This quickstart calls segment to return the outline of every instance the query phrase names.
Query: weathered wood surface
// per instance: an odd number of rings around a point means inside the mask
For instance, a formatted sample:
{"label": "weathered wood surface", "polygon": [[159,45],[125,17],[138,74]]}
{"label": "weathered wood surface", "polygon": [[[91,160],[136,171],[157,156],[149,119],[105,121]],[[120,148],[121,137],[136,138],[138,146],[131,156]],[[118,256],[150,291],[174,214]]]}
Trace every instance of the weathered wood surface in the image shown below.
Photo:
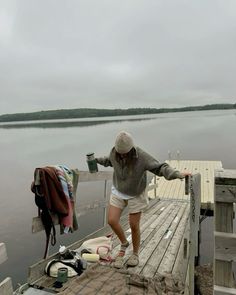
{"label": "weathered wood surface", "polygon": [[226,185],[216,185],[215,188],[215,197],[216,195],[215,201],[219,202],[230,203],[235,203],[236,201],[236,186],[230,185],[228,185],[224,184]]}
{"label": "weathered wood surface", "polygon": [[91,173],[88,171],[81,171],[77,169],[75,169],[75,171],[78,176],[78,181],[81,182],[97,181],[101,181],[110,180],[112,179],[113,171],[99,171],[95,173]]}
{"label": "weathered wood surface", "polygon": [[1,264],[7,260],[7,255],[6,248],[4,243],[0,243],[0,264]]}
{"label": "weathered wood surface", "polygon": [[8,277],[1,282],[0,283],[0,294],[3,295],[13,295],[13,291],[12,282],[11,278]]}
{"label": "weathered wood surface", "polygon": [[[11,278],[8,277],[1,282],[0,283],[0,295],[12,295],[13,293],[12,281]],[[4,243],[0,243],[0,264],[6,261],[7,259],[7,253],[6,248]]]}
{"label": "weathered wood surface", "polygon": [[[222,163],[219,161],[201,161],[173,160],[169,160],[171,161],[166,161],[170,166],[180,171],[189,171],[193,174],[201,173],[201,209],[207,209],[214,210],[214,174],[215,168],[222,172]],[[172,199],[176,198],[177,199],[188,200],[189,196],[185,195],[185,182],[178,179],[172,181],[168,181],[161,177],[157,177],[157,185],[156,193],[158,198],[165,199]],[[155,192],[150,192],[151,197]],[[154,184],[154,178],[151,183]]]}
{"label": "weathered wood surface", "polygon": [[[188,263],[188,249],[186,249],[186,244],[183,237],[187,238],[189,230],[189,203],[176,201],[164,200],[163,201],[153,200],[149,209],[144,212],[142,217],[140,226],[141,234],[140,263],[136,268],[130,268],[130,273],[135,273],[142,274],[148,277],[153,277],[160,273],[164,274],[168,273],[173,275],[175,278],[184,282],[186,278]],[[32,283],[36,283],[41,286],[48,287],[52,287],[53,283],[55,279],[46,277],[43,272],[46,265],[54,256],[52,256],[47,259],[40,262],[30,268],[30,274],[28,282]],[[124,215],[122,218],[121,223],[126,233],[128,240],[131,241],[131,233],[128,220],[128,216]],[[111,233],[111,229],[108,226],[103,229],[98,231],[94,234],[89,235],[86,239]],[[115,256],[119,248],[119,242],[116,237],[113,242],[114,247],[113,254]],[[73,249],[78,249],[82,242],[82,240],[73,244],[70,248]],[[128,258],[132,251],[132,245],[130,245],[128,249],[126,258]],[[63,290],[65,290],[70,281],[64,285]],[[70,291],[67,295],[71,295]]]}
{"label": "weathered wood surface", "polygon": [[190,223],[190,247],[189,252],[190,250],[189,259],[189,280],[190,294],[193,295],[194,293],[194,288],[195,258],[198,254],[198,241],[199,221],[200,213],[201,191],[201,176],[199,173],[190,177],[190,217],[189,215]]}
{"label": "weathered wood surface", "polygon": [[[179,281],[186,282],[186,287],[185,294],[193,294],[193,288],[188,284],[193,284],[192,279],[192,275],[193,271],[189,264],[193,265],[192,262],[197,254],[196,240],[198,236],[197,234],[199,223],[199,210],[200,206],[196,200],[200,196],[199,189],[195,184],[196,177],[194,175],[193,180],[194,186],[191,190],[195,192],[194,205],[191,205],[194,209],[194,229],[191,224],[189,213],[190,211],[190,196],[183,197],[184,191],[184,181],[170,181],[175,183],[168,195],[173,199],[168,198],[161,201],[157,198],[151,201],[151,206],[143,213],[140,226],[141,234],[140,262],[138,266],[129,270],[131,273],[135,273],[143,275],[147,277],[154,277],[160,274],[170,274]],[[40,286],[48,287],[52,288],[55,279],[44,276],[44,270],[46,265],[51,259],[56,258],[58,254],[55,254],[37,263],[29,268],[29,274],[28,283],[35,283]],[[90,172],[76,171],[79,181],[106,181],[111,180],[112,172],[88,173]],[[106,235],[111,233],[111,228],[107,225],[103,228],[95,232],[70,246],[70,250],[79,248],[83,241],[97,236]],[[127,235],[127,239],[131,242],[131,233],[127,216],[125,214],[121,219],[121,223]],[[33,218],[33,231],[37,232],[43,229],[40,218]],[[156,179],[154,178],[149,186],[148,190],[157,191],[157,187],[158,183],[155,183]],[[113,241],[114,248],[113,253],[114,257],[119,249],[119,242],[117,238]],[[101,206],[105,208],[107,204],[106,194],[101,202]],[[126,258],[127,260],[132,250],[132,243],[128,249]],[[90,203],[89,208],[82,208],[90,210],[98,208],[99,205],[93,207]],[[179,194],[183,196],[179,199],[174,197]],[[192,242],[190,244],[190,234],[192,230],[191,236]],[[66,289],[67,284],[65,284],[62,290]],[[189,245],[193,246],[191,252]],[[199,180],[197,175],[197,182],[199,185]],[[181,188],[178,184],[181,183]],[[193,211],[190,215],[193,216]],[[190,224],[192,227],[190,231]]]}
{"label": "weathered wood surface", "polygon": [[[214,267],[214,294],[221,294],[217,286],[230,288],[234,287],[234,283],[232,267],[232,259],[229,258],[235,254],[235,235],[231,233],[233,233],[233,223],[234,213],[233,202],[229,202],[229,200],[234,201],[234,198],[228,197],[227,188],[229,187],[233,196],[236,183],[236,170],[226,170],[222,171],[216,171],[215,176],[215,234],[215,245],[214,256],[215,260]],[[231,294],[229,293],[221,293],[224,294]],[[225,248],[230,247],[227,249]]]}
{"label": "weathered wood surface", "polygon": [[236,170],[225,169],[223,170],[221,169],[217,170],[216,168],[215,175],[215,184],[218,185],[236,185]]}
{"label": "weathered wood surface", "polygon": [[236,295],[236,289],[232,288],[223,287],[221,286],[216,286],[215,284],[214,289],[214,295]]}
{"label": "weathered wood surface", "polygon": [[225,261],[235,261],[236,263],[236,234],[225,233],[221,232],[214,232],[215,240],[215,259]]}

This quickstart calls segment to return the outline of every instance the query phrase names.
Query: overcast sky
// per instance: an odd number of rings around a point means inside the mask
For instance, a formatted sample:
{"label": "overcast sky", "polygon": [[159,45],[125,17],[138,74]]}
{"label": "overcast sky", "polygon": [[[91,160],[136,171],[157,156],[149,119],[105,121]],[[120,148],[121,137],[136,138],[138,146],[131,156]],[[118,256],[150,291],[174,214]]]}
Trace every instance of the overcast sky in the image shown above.
{"label": "overcast sky", "polygon": [[230,0],[83,0],[0,0],[0,114],[54,109],[87,107],[106,108],[151,107],[176,107],[216,103],[236,103],[236,0]]}

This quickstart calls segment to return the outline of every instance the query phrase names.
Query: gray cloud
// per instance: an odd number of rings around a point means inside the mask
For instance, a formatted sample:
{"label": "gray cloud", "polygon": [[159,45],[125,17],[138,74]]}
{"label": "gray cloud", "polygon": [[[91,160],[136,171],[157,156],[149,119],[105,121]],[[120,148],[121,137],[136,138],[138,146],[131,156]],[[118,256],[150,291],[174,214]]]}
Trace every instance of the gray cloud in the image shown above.
{"label": "gray cloud", "polygon": [[236,50],[236,2],[232,0],[225,1],[205,0],[194,1],[180,0],[175,1],[169,0],[131,0],[127,1],[93,0],[46,0],[34,1],[28,0],[14,1],[0,0],[0,113],[24,112],[51,109],[86,107],[113,108],[142,107],[178,107],[190,105],[225,102],[235,104]]}

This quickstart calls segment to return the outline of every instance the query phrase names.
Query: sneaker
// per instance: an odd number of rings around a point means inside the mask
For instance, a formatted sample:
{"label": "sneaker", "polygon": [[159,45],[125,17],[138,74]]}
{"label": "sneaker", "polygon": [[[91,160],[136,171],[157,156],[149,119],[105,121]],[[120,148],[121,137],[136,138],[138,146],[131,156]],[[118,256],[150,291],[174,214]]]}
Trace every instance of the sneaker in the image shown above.
{"label": "sneaker", "polygon": [[124,265],[124,255],[122,256],[118,255],[116,258],[114,263],[113,264],[114,267],[118,269],[122,268]]}
{"label": "sneaker", "polygon": [[129,245],[129,243],[127,240],[126,243],[122,244],[121,244],[119,252],[116,258],[114,263],[113,264],[114,267],[117,268],[122,268],[124,265],[124,258],[126,250]]}
{"label": "sneaker", "polygon": [[137,254],[132,254],[127,261],[127,266],[134,267],[138,265],[139,263],[139,258]]}

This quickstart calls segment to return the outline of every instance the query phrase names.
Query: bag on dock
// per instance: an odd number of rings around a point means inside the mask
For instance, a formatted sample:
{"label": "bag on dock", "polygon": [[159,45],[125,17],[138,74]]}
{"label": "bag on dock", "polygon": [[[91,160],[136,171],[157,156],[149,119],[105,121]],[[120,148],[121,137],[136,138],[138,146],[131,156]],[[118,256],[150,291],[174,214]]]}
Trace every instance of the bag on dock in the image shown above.
{"label": "bag on dock", "polygon": [[68,277],[73,277],[79,275],[81,275],[85,268],[85,267],[82,260],[81,259],[73,258],[75,259],[61,260],[53,259],[47,264],[45,268],[45,272],[48,276],[53,277],[57,277],[58,273],[58,269],[64,267],[62,268],[67,268],[68,272]]}
{"label": "bag on dock", "polygon": [[83,243],[76,251],[81,253],[82,254],[84,253],[99,254],[100,258],[104,260],[110,260],[111,257],[110,257],[112,249],[112,235],[108,235],[110,236],[102,236],[95,238],[87,240],[84,242]]}

